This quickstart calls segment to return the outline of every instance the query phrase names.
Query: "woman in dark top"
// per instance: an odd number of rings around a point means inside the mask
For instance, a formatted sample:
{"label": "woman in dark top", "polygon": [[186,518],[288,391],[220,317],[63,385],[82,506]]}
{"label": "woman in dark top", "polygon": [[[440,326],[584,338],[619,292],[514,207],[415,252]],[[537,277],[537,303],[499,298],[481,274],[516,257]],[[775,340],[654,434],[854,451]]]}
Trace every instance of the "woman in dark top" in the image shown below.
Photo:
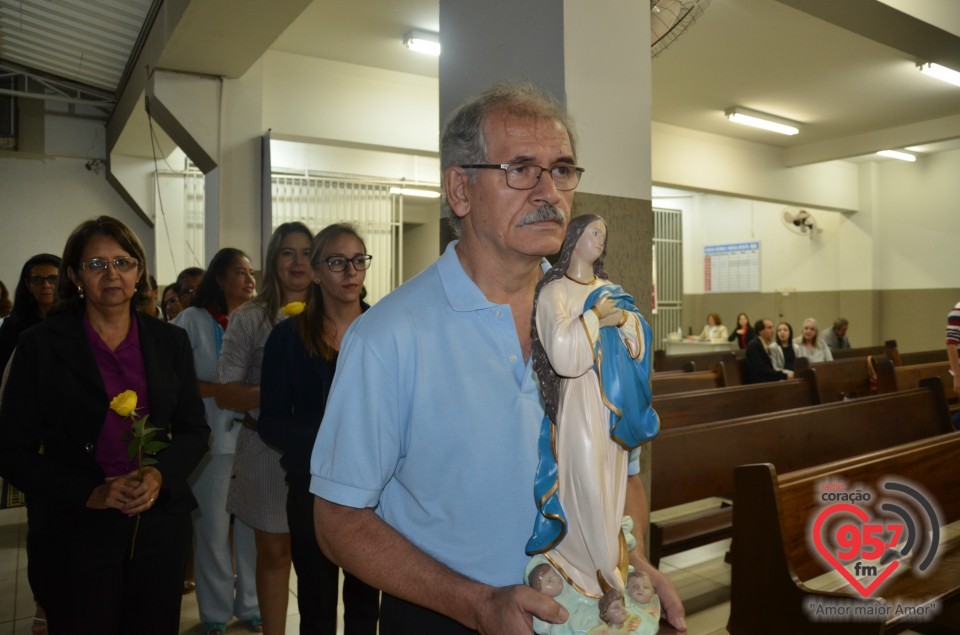
{"label": "woman in dark top", "polygon": [[32,257],[24,264],[14,295],[14,304],[10,314],[0,326],[0,376],[16,346],[21,332],[40,322],[47,314],[56,301],[56,285],[61,261],[60,257],[50,254],[39,254]]}
{"label": "woman in dark top", "polygon": [[756,338],[756,334],[750,324],[748,316],[744,313],[739,313],[737,320],[737,327],[728,337],[728,341],[737,341],[740,349],[746,349],[749,342]]}
{"label": "woman in dark top", "polygon": [[[0,473],[31,499],[30,525],[32,552],[51,633],[146,634],[178,634],[184,570],[191,537],[190,511],[196,506],[186,480],[206,450],[209,433],[197,387],[189,341],[183,330],[132,310],[145,292],[145,252],[134,232],[115,219],[103,216],[77,226],[66,242],[57,288],[60,306],[40,324],[21,335],[11,362],[0,408]],[[137,393],[136,417],[149,416],[149,425],[160,429],[157,437],[170,441],[143,469],[138,479],[137,461],[128,455],[130,419],[112,408],[112,401],[127,389]]]}
{"label": "woman in dark top", "polygon": [[[56,287],[61,261],[61,257],[51,254],[39,254],[30,258],[23,266],[18,283],[15,289],[15,303],[9,316],[0,327],[0,377],[14,350],[21,333],[44,319],[56,301]],[[31,558],[33,550],[29,531],[30,505],[28,500],[28,532],[27,541],[28,563],[28,580],[35,597],[37,605],[32,631],[40,635],[46,632],[46,617],[38,591],[41,587],[36,569]]]}
{"label": "woman in dark top", "polygon": [[796,353],[793,342],[793,333],[792,326],[786,322],[780,322],[777,326],[775,343],[781,347],[783,353],[784,363],[784,368],[788,370],[794,370],[794,364],[796,357]]}
{"label": "woman in dark top", "polygon": [[[368,307],[360,299],[366,269],[371,259],[358,232],[351,225],[335,224],[324,229],[313,239],[310,258],[312,283],[305,309],[295,317],[279,323],[271,332],[264,349],[260,391],[260,414],[258,432],[264,441],[280,450],[288,484],[287,510],[293,563],[297,572],[301,635],[336,635],[339,568],[322,554],[317,543],[313,517],[313,495],[309,492],[311,454],[333,378],[341,339],[349,325]],[[379,592],[345,571],[344,598],[345,635],[376,635],[379,610]]]}

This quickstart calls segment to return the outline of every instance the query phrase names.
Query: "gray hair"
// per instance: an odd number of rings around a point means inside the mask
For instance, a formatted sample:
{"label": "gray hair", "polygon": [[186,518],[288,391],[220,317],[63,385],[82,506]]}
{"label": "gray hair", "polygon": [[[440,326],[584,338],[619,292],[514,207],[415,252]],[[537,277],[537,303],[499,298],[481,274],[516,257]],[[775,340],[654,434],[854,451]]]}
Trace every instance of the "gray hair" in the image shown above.
{"label": "gray hair", "polygon": [[[572,121],[563,104],[542,87],[527,81],[498,83],[486,91],[475,96],[451,114],[444,125],[440,145],[441,174],[445,173],[448,168],[461,165],[488,162],[486,142],[483,129],[487,117],[494,112],[500,112],[515,117],[553,120],[563,126],[568,134],[574,156],[576,156],[576,136]],[[448,203],[444,180],[441,178],[441,213],[449,222],[456,235],[460,236],[460,221]],[[471,169],[469,178],[472,183],[475,179],[476,171]]]}

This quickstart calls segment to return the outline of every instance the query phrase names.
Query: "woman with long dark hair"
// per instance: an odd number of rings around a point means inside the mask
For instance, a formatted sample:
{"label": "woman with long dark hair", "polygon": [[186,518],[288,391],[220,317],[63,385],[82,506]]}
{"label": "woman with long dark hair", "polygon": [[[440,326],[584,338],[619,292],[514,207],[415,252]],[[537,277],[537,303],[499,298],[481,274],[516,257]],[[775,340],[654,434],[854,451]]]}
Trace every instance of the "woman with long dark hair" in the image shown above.
{"label": "woman with long dark hair", "polygon": [[782,352],[783,360],[783,368],[777,368],[775,362],[774,367],[775,370],[788,370],[793,371],[796,357],[796,349],[793,340],[793,333],[792,326],[786,322],[780,322],[777,326],[775,344],[779,346]]}
{"label": "woman with long dark hair", "polygon": [[[38,254],[28,259],[24,265],[15,292],[15,300],[11,313],[0,325],[0,378],[16,346],[20,333],[43,320],[56,303],[56,289],[61,261],[61,257],[50,254]],[[42,586],[36,578],[38,574],[30,562],[31,544],[29,529],[30,505],[28,500],[28,536],[27,540],[28,562],[28,579],[35,596],[37,607],[32,630],[37,635],[42,635],[47,632],[46,625],[46,618],[41,599],[36,592]]]}
{"label": "woman with long dark hair", "polygon": [[[347,224],[333,224],[321,230],[313,241],[310,260],[312,283],[304,310],[299,315],[277,325],[271,333],[264,348],[259,434],[267,443],[281,451],[288,485],[287,510],[293,561],[297,574],[301,635],[336,635],[340,568],[324,556],[317,543],[313,511],[314,495],[309,491],[311,454],[324,412],[337,361],[341,339],[349,326],[368,307],[361,299],[366,270],[372,260],[357,229]],[[349,635],[376,635],[379,611],[379,591],[344,571],[343,597],[345,632]]]}
{"label": "woman with long dark hair", "polygon": [[291,560],[289,532],[284,502],[287,497],[287,488],[279,452],[262,441],[256,431],[259,417],[261,368],[264,344],[272,328],[287,315],[281,310],[290,303],[306,301],[310,283],[310,252],[313,235],[305,225],[296,222],[281,224],[274,232],[268,245],[260,291],[256,297],[235,310],[225,333],[218,369],[222,386],[217,390],[216,402],[221,407],[244,413],[243,426],[239,433],[226,509],[254,529],[257,551],[256,584],[263,631],[268,635],[285,634]]}
{"label": "woman with long dark hair", "polygon": [[210,451],[190,479],[198,504],[194,517],[195,547],[195,577],[198,608],[204,635],[224,635],[227,624],[233,616],[257,625],[260,620],[255,581],[256,548],[253,529],[238,518],[234,520],[231,536],[231,517],[226,508],[228,490],[240,425],[235,412],[218,407],[214,398],[220,387],[217,370],[225,329],[234,310],[255,296],[256,285],[250,260],[241,250],[224,247],[213,257],[195,293],[193,305],[182,311],[173,322],[185,330],[191,342],[198,380],[198,389],[203,399],[211,435]]}
{"label": "woman with long dark hair", "polygon": [[[79,633],[176,635],[179,631],[184,572],[192,533],[190,513],[196,504],[186,480],[206,451],[209,432],[197,386],[189,342],[183,330],[133,310],[146,294],[147,268],[143,246],[132,230],[114,218],[104,216],[79,224],[66,241],[57,286],[60,307],[35,327],[22,333],[12,358],[0,405],[0,473],[26,494],[30,502],[31,555],[42,588],[38,590],[52,633]],[[134,419],[148,417],[149,427],[158,429],[155,441],[130,455]]]}
{"label": "woman with long dark hair", "polygon": [[730,333],[727,339],[731,342],[736,341],[740,349],[745,349],[751,340],[756,339],[756,333],[750,323],[749,318],[746,313],[739,313],[737,319],[737,325],[733,332]]}
{"label": "woman with long dark hair", "polygon": [[0,326],[0,376],[17,344],[20,333],[41,321],[53,307],[56,301],[57,279],[62,258],[51,254],[38,254],[27,260],[23,267],[15,290],[12,311]]}

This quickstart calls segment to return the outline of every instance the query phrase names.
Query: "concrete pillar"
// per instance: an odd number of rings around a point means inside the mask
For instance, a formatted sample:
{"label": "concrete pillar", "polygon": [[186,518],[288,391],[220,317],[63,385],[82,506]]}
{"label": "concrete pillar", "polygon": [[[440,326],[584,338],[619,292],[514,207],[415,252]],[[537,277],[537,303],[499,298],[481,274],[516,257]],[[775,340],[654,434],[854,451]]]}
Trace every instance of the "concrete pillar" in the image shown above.
{"label": "concrete pillar", "polygon": [[586,3],[579,0],[531,0],[519,3],[508,0],[490,0],[480,3],[463,0],[440,0],[440,30],[443,49],[439,65],[440,123],[466,98],[501,80],[529,79],[547,88],[568,105],[579,135],[578,163],[587,169],[574,200],[574,214],[599,213],[610,225],[608,273],[634,295],[642,309],[650,308],[652,221],[651,203],[649,14],[643,4],[624,0],[608,0]]}
{"label": "concrete pillar", "polygon": [[[651,159],[650,152],[651,70],[648,5],[630,0],[526,0],[522,3],[511,0],[440,0],[440,28],[442,51],[439,67],[440,123],[466,98],[485,89],[497,81],[528,79],[545,87],[566,103],[574,119],[579,137],[578,162],[586,171],[574,199],[573,214],[595,213],[604,217],[609,227],[606,269],[612,279],[633,295],[637,304],[648,317],[651,305],[652,246]],[[649,493],[650,451],[644,450],[641,473]]]}

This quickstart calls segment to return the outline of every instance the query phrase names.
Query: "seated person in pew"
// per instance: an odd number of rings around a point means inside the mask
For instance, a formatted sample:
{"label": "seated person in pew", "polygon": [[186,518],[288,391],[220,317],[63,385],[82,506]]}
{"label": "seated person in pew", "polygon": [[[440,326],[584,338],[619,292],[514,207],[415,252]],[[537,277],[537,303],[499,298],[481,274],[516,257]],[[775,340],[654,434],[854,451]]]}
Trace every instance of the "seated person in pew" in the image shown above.
{"label": "seated person in pew", "polygon": [[699,335],[687,338],[694,341],[711,342],[722,342],[728,339],[728,331],[726,326],[722,325],[722,321],[718,313],[708,313],[706,323]]}
{"label": "seated person in pew", "polygon": [[[796,349],[793,340],[793,333],[792,326],[786,322],[781,322],[777,325],[775,346],[780,349],[780,355],[772,354],[773,361],[775,370],[794,370],[794,364],[796,357]],[[782,364],[778,366],[778,362],[782,357]]]}
{"label": "seated person in pew", "polygon": [[[950,370],[953,380],[953,386],[954,392],[960,394],[960,355],[958,355],[958,345],[960,345],[960,302],[958,302],[948,314],[946,332],[946,345],[948,358],[950,365]],[[960,410],[953,415],[952,421],[955,428],[960,429]]]}
{"label": "seated person in pew", "polygon": [[848,349],[852,348],[849,340],[846,335],[849,323],[846,318],[838,317],[834,322],[831,330],[824,333],[822,339],[831,350],[844,349]]}
{"label": "seated person in pew", "polygon": [[774,330],[772,321],[768,319],[757,320],[754,329],[758,337],[748,344],[745,355],[746,384],[784,380],[793,378],[793,372],[788,370],[776,370],[773,357],[777,355],[777,365],[783,369],[783,352],[774,342]]}
{"label": "seated person in pew", "polygon": [[807,318],[803,323],[802,334],[795,339],[796,351],[796,356],[808,358],[811,363],[829,361],[833,361],[833,356],[830,349],[825,342],[823,338],[818,337],[819,333],[819,329],[815,318]]}
{"label": "seated person in pew", "polygon": [[748,316],[744,313],[739,313],[737,319],[737,327],[733,332],[729,334],[727,339],[731,342],[736,340],[740,349],[746,349],[748,344],[757,337],[755,332],[750,325]]}

